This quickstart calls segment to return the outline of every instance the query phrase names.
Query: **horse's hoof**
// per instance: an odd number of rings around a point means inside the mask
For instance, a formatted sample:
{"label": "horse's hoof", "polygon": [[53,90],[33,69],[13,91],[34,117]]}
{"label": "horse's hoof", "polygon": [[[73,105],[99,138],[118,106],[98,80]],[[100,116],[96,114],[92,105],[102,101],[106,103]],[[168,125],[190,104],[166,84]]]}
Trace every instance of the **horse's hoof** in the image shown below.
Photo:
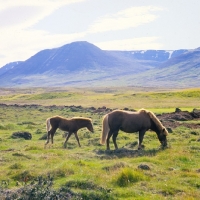
{"label": "horse's hoof", "polygon": [[164,150],[168,148],[170,148],[166,145],[161,145],[159,149]]}

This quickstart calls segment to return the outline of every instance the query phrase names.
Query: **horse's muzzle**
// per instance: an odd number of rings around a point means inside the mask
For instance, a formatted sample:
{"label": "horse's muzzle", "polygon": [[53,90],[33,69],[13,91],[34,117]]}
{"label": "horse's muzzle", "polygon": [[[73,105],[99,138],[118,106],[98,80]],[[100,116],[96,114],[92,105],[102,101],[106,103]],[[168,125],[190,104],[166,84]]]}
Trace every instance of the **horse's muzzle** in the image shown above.
{"label": "horse's muzzle", "polygon": [[167,140],[163,141],[161,141],[161,143],[163,147],[167,147]]}

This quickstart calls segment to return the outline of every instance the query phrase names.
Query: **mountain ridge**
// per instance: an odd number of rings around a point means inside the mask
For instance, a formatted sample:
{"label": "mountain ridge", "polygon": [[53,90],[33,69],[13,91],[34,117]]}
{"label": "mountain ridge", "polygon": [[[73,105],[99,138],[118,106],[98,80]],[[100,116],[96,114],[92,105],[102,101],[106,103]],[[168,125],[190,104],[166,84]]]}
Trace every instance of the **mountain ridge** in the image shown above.
{"label": "mountain ridge", "polygon": [[[85,41],[77,41],[57,48],[49,49],[45,49],[32,56],[25,61],[10,63],[0,68],[0,86],[4,87],[15,87],[22,86],[26,87],[37,86],[89,86],[127,86],[131,85],[140,86],[165,86],[170,87],[175,83],[177,87],[181,87],[184,85],[178,81],[178,77],[184,80],[184,72],[188,75],[185,79],[187,83],[185,85],[198,87],[199,85],[200,74],[198,72],[194,73],[195,69],[199,69],[200,57],[200,48],[193,50],[182,49],[173,51],[167,50],[155,50],[119,51],[114,51],[102,50],[98,47]],[[194,80],[191,79],[193,75]],[[169,83],[165,84],[167,80]]]}

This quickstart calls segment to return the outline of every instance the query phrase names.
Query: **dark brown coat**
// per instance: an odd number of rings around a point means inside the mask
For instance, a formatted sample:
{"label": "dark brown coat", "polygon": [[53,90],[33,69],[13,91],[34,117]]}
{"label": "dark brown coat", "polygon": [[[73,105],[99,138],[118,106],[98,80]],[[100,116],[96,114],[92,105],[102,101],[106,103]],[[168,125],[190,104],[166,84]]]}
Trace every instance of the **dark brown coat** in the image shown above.
{"label": "dark brown coat", "polygon": [[87,118],[80,117],[76,117],[69,119],[59,116],[53,116],[55,117],[48,118],[46,121],[47,136],[47,140],[45,145],[49,143],[50,137],[51,135],[51,142],[53,145],[53,138],[56,131],[59,127],[60,130],[68,132],[68,134],[64,143],[64,147],[66,147],[66,144],[70,136],[74,133],[79,146],[79,147],[81,146],[79,140],[78,135],[77,133],[79,129],[86,127],[89,131],[94,132],[93,127],[91,119]]}

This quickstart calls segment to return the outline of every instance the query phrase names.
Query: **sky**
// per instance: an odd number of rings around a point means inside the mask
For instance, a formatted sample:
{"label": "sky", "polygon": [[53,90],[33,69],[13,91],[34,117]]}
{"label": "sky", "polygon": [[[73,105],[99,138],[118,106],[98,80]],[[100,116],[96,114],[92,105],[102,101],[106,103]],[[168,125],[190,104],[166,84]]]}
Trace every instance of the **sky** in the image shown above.
{"label": "sky", "polygon": [[36,0],[32,1],[28,0],[0,0],[0,67],[11,62],[26,60],[41,50],[56,48],[77,41],[87,41],[97,46],[103,50],[149,50],[147,49],[163,50],[194,49],[200,47],[200,0]]}

